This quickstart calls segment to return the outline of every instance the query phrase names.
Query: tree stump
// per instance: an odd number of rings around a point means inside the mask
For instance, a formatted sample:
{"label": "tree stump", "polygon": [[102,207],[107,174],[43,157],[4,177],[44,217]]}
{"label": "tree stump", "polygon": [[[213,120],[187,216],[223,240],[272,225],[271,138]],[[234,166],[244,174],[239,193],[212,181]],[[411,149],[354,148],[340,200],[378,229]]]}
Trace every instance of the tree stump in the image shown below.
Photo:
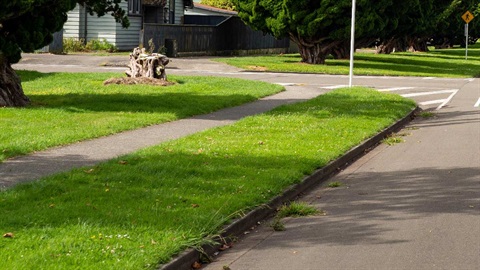
{"label": "tree stump", "polygon": [[129,77],[135,78],[144,77],[158,79],[167,81],[165,70],[165,66],[169,63],[169,59],[164,55],[155,53],[147,54],[144,48],[141,49],[137,47],[133,51],[130,55],[129,69],[125,71],[126,75]]}

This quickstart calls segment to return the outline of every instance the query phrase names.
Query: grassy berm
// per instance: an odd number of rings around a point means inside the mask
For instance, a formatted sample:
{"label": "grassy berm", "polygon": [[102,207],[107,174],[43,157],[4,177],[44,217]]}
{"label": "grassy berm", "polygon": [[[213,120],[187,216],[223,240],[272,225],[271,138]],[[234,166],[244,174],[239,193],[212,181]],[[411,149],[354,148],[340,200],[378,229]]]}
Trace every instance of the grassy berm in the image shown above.
{"label": "grassy berm", "polygon": [[0,192],[0,231],[6,236],[0,239],[1,269],[152,269],[188,247],[205,243],[213,235],[218,234],[228,221],[269,200],[314,171],[403,117],[415,107],[414,102],[393,94],[387,94],[364,88],[336,90],[307,102],[281,107],[264,114],[246,118],[230,126],[213,129],[137,152],[96,166],[74,170]]}

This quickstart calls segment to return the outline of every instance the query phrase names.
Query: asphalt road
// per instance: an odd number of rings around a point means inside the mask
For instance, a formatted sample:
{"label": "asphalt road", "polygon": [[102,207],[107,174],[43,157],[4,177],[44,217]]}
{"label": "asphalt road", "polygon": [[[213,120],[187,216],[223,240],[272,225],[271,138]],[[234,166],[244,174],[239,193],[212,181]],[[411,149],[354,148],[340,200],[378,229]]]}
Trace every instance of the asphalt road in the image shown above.
{"label": "asphalt road", "polygon": [[[344,183],[340,188],[327,188],[325,183],[299,198],[326,212],[326,216],[317,216],[285,220],[286,231],[274,232],[266,222],[245,235],[230,249],[216,257],[214,262],[203,269],[218,269],[228,266],[233,270],[254,269],[428,269],[480,269],[480,79],[456,79],[356,76],[353,84],[372,87],[382,91],[390,91],[415,99],[423,108],[433,112],[433,117],[427,118],[419,117],[401,132],[404,142],[390,146],[381,145],[330,180]],[[348,76],[311,75],[241,72],[237,69],[212,63],[205,59],[175,59],[166,74],[231,76],[278,83],[294,91],[316,90],[320,93],[348,84]],[[47,63],[36,63],[33,55],[15,68],[37,69],[44,71],[120,71],[125,68],[111,67],[102,67],[78,60],[62,64],[52,60]]]}
{"label": "asphalt road", "polygon": [[[479,79],[464,84],[450,85],[459,90],[446,105],[434,112],[435,116],[431,118],[418,118],[403,130],[405,142],[391,146],[381,145],[353,164],[330,181],[342,182],[344,186],[333,189],[324,185],[310,192],[301,199],[326,212],[327,216],[319,216],[286,220],[286,231],[275,232],[265,224],[257,228],[205,269],[220,269],[224,265],[229,265],[231,269],[419,269],[480,269],[480,108],[474,107],[480,94]],[[431,86],[421,79],[412,83],[417,89],[436,88],[435,80],[429,80]],[[441,80],[447,84],[456,80]]]}

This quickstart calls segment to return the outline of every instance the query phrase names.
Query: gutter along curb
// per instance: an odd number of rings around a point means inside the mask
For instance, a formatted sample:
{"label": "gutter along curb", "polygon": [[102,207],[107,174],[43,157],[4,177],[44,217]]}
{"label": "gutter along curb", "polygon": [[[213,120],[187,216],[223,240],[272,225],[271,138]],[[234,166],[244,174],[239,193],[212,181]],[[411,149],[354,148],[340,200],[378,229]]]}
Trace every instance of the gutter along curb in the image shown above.
{"label": "gutter along curb", "polygon": [[216,253],[221,245],[239,237],[256,226],[262,221],[274,215],[279,207],[284,204],[294,200],[307,190],[324,182],[378,145],[383,139],[392,133],[397,132],[413,119],[421,108],[417,107],[406,116],[387,128],[383,130],[376,135],[366,140],[359,145],[351,149],[342,156],[323,167],[318,169],[311,175],[304,178],[301,182],[290,187],[281,194],[275,197],[269,202],[254,209],[225,227],[219,237],[213,240],[221,244],[215,245],[204,245],[198,249],[190,248],[183,252],[166,264],[162,265],[156,269],[163,270],[190,270],[195,262],[200,261],[200,258],[209,257]]}

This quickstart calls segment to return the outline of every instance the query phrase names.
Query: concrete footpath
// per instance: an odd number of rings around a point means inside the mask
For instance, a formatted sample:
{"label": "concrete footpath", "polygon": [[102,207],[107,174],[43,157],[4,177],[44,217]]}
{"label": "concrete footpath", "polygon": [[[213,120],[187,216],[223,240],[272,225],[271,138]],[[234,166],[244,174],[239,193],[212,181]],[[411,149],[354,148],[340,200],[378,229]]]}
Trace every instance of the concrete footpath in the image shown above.
{"label": "concrete footpath", "polygon": [[307,100],[319,95],[323,91],[299,91],[287,90],[278,94],[267,97],[251,103],[231,108],[220,110],[213,113],[202,115],[163,124],[155,125],[96,139],[81,142],[62,147],[58,147],[11,159],[0,164],[0,188],[8,187],[20,182],[31,181],[48,175],[78,167],[89,166],[104,161],[150,146],[156,145],[166,141],[182,137],[211,128],[230,124],[244,117],[268,111],[278,106]]}
{"label": "concrete footpath", "polygon": [[[326,92],[326,90],[311,88],[300,89],[287,86],[285,91],[247,104],[185,119],[125,132],[105,137],[85,141],[34,153],[30,155],[10,159],[0,164],[0,189],[9,187],[21,182],[31,181],[45,176],[79,167],[88,166],[104,161],[150,146],[156,145],[166,141],[182,137],[211,128],[230,124],[244,117],[265,112],[281,105],[308,100]],[[28,54],[13,68],[20,69],[29,69],[44,72],[66,71],[71,72],[89,72],[93,70],[107,72],[125,70],[126,56],[114,56],[102,57],[83,55],[64,55]],[[211,72],[228,70],[237,71],[238,69],[210,61],[204,58],[196,58],[194,59],[174,59],[172,64],[171,69],[207,70]]]}

